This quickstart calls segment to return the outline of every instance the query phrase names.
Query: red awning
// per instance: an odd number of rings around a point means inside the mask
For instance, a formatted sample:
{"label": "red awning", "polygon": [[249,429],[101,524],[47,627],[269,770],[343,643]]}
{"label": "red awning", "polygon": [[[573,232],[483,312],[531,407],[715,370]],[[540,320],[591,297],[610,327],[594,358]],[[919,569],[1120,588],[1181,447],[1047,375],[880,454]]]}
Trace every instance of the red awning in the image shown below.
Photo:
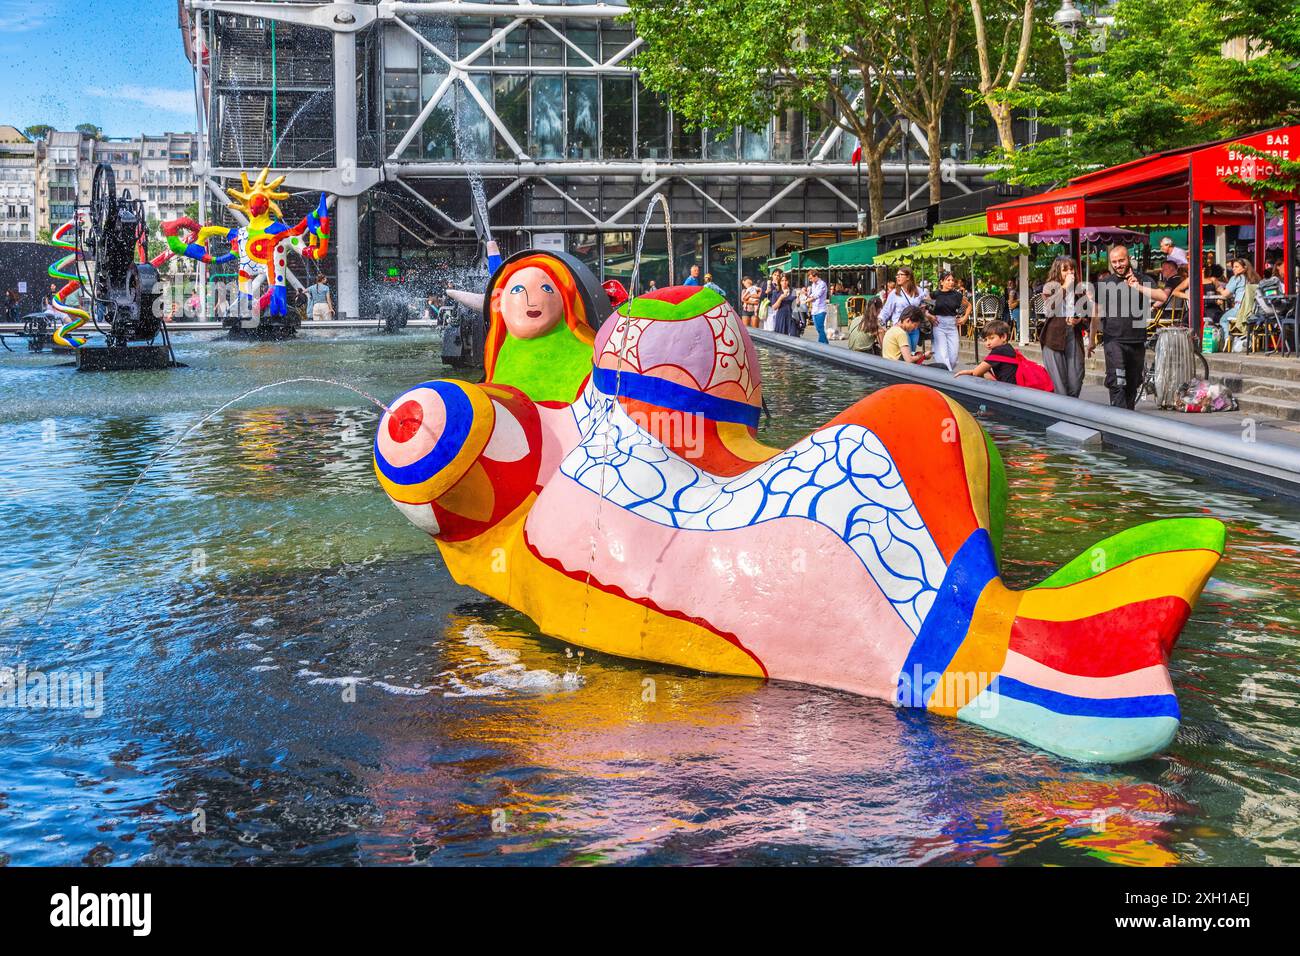
{"label": "red awning", "polygon": [[[1224,183],[1224,177],[1232,173],[1247,178],[1261,178],[1272,170],[1266,161],[1243,155],[1237,147],[1247,145],[1290,160],[1300,158],[1300,125],[1272,130],[1242,138],[1168,151],[1077,177],[1064,188],[989,207],[986,217],[989,236],[1104,226],[1152,226],[1189,223],[1191,201],[1202,203],[1202,221],[1207,224],[1248,224],[1254,222],[1254,202],[1246,189]],[[1300,198],[1293,193],[1266,197],[1275,201]]]}

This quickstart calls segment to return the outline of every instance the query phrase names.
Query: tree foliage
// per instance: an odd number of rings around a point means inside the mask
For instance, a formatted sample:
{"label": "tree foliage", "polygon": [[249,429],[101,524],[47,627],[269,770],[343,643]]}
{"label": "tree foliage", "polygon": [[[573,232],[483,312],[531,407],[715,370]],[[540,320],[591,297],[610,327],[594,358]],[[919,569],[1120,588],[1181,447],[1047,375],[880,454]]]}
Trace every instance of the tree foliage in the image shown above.
{"label": "tree foliage", "polygon": [[[1031,186],[1055,184],[1091,168],[1113,165],[1159,151],[1237,135],[1295,121],[1300,114],[1300,78],[1294,61],[1300,42],[1295,26],[1265,23],[1245,0],[1191,0],[1119,0],[1114,9],[1115,23],[1106,35],[1105,49],[1094,52],[1083,41],[1068,88],[1036,80],[1008,98],[1014,105],[1036,110],[1041,123],[1059,128],[1061,133],[1024,150],[997,149],[989,160],[1006,166],[999,176],[1013,182]],[[1252,54],[1248,59],[1224,56],[1224,44],[1233,41]],[[1278,48],[1267,48],[1250,37],[1257,28],[1277,38]],[[1263,0],[1263,6],[1290,5],[1294,0]],[[1289,53],[1284,43],[1296,44]]]}

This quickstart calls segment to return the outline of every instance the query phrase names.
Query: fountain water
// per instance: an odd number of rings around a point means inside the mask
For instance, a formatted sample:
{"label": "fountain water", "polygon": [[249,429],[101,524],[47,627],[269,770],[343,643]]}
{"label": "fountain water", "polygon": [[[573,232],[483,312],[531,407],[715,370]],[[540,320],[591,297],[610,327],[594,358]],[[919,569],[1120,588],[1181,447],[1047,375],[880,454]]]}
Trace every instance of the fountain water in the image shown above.
{"label": "fountain water", "polygon": [[[74,559],[62,572],[48,591],[48,596],[36,620],[36,627],[41,625],[51,609],[65,582],[75,571],[108,523],[125,504],[150,470],[160,461],[176,449],[191,435],[211,419],[250,396],[277,387],[294,384],[309,383],[330,385],[345,389],[363,398],[382,411],[391,412],[391,408],[379,399],[367,392],[350,384],[322,377],[302,376],[264,384],[247,390],[205,414],[149,461],[117,499],[109,510],[97,521]],[[419,427],[427,431],[436,441],[438,437],[427,424],[421,423]]]}
{"label": "fountain water", "polygon": [[637,292],[637,283],[645,237],[656,204],[662,206],[665,224],[668,273],[668,285],[674,285],[674,277],[673,251],[671,217],[667,200],[662,192],[655,192],[649,201],[640,230],[634,257],[633,270],[629,285],[628,293],[634,296]]}
{"label": "fountain water", "polygon": [[330,90],[318,90],[310,96],[294,111],[289,120],[280,131],[273,145],[267,162],[268,166],[274,166],[278,151],[285,138],[303,112],[319,97]]}

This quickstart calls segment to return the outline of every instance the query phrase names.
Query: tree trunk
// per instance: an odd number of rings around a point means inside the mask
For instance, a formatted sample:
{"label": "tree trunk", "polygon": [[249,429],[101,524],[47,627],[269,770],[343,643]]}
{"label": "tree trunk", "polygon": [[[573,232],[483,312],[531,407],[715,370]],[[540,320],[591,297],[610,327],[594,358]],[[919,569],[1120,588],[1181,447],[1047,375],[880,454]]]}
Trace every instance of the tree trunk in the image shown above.
{"label": "tree trunk", "polygon": [[942,197],[942,170],[941,163],[942,159],[940,141],[940,124],[937,117],[931,119],[926,125],[927,146],[929,154],[929,201],[933,204],[939,202]]}
{"label": "tree trunk", "polygon": [[985,96],[985,102],[995,126],[1000,146],[1006,153],[1014,152],[1016,148],[1014,140],[1012,112],[1010,106],[990,96]]}
{"label": "tree trunk", "polygon": [[867,157],[864,153],[864,159],[868,159],[867,177],[868,206],[870,214],[870,223],[869,232],[873,234],[878,230],[879,224],[885,215],[884,182],[883,166],[884,162],[884,150]]}

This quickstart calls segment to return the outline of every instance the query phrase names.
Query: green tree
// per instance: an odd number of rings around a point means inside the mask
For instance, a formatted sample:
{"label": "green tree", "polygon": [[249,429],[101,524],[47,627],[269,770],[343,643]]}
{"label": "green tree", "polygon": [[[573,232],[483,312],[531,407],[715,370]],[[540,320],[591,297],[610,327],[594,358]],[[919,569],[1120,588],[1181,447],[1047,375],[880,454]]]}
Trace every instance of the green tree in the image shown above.
{"label": "green tree", "polygon": [[37,234],[37,242],[44,244],[50,244],[52,240],[52,233],[50,227],[46,227],[39,230]]}
{"label": "green tree", "polygon": [[645,42],[635,59],[645,86],[662,95],[687,128],[741,126],[755,131],[783,109],[799,109],[853,135],[861,146],[868,188],[868,206],[873,222],[884,217],[883,161],[901,132],[884,114],[889,107],[884,88],[884,54],[872,25],[882,5],[876,0],[837,0],[814,8],[801,0],[695,0],[688,6],[674,0],[629,0],[629,9]]}
{"label": "green tree", "polygon": [[966,9],[962,0],[883,0],[876,4],[876,17],[863,24],[874,36],[874,42],[880,50],[882,82],[889,100],[902,116],[922,129],[927,142],[929,201],[936,204],[942,196],[942,153],[940,140],[942,117],[952,89],[957,67],[969,44],[962,28],[966,23]]}
{"label": "green tree", "polygon": [[47,124],[35,124],[25,128],[23,132],[25,136],[32,140],[45,140],[51,132],[55,131],[55,127]]}
{"label": "green tree", "polygon": [[84,123],[76,125],[75,130],[78,132],[91,137],[97,140],[102,138],[102,128],[90,123]]}
{"label": "green tree", "polygon": [[1050,23],[1058,0],[968,0],[974,40],[972,55],[974,62],[970,69],[978,82],[971,94],[985,105],[991,117],[1000,148],[1009,153],[1016,149],[1013,128],[1013,105],[1010,100],[1028,78],[1050,87],[1053,77],[1063,77],[1061,49]]}
{"label": "green tree", "polygon": [[[1037,109],[1040,122],[1064,131],[1027,149],[1009,150],[1002,146],[988,159],[1005,167],[997,176],[1023,185],[1051,185],[1097,167],[1119,164],[1152,153],[1292,122],[1300,115],[1300,76],[1294,60],[1300,53],[1300,32],[1293,23],[1280,25],[1264,19],[1243,0],[1120,0],[1113,9],[1115,20],[1100,51],[1082,50],[1068,88],[1044,75],[1007,98],[1013,105]],[[1294,0],[1262,0],[1262,5],[1275,13]],[[1239,58],[1224,55],[1225,43],[1242,54]]]}

